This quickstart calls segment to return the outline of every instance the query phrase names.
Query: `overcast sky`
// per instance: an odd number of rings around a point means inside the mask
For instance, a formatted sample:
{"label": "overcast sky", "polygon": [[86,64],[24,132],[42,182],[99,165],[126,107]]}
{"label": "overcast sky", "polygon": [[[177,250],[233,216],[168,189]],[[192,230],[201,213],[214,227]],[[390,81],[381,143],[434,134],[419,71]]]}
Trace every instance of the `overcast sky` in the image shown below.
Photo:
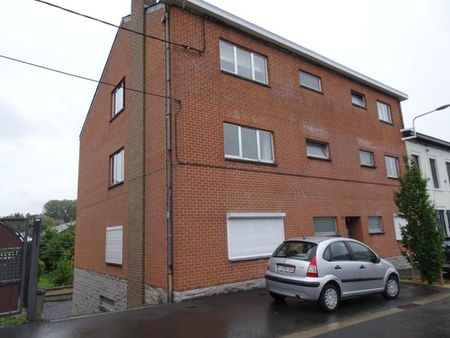
{"label": "overcast sky", "polygon": [[[408,94],[410,99],[402,103],[405,125],[409,128],[413,117],[450,101],[450,1],[444,0],[317,0],[313,1],[299,0],[209,0],[215,5],[357,71]],[[97,84],[95,84],[23,65],[0,58],[0,181],[0,216],[16,212],[40,213],[47,199],[76,199],[77,183],[79,133]],[[63,12],[31,0],[0,0],[0,54],[98,79],[101,73],[116,32],[114,28]],[[47,0],[56,4],[118,24],[121,18],[129,13],[131,0]],[[450,108],[417,120],[416,127],[422,133],[450,141]]]}

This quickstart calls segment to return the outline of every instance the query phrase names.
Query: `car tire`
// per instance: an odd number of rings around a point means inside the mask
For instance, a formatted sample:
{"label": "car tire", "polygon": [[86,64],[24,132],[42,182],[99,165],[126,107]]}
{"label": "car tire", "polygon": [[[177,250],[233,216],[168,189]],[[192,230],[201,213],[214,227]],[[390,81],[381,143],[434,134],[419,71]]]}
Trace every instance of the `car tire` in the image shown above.
{"label": "car tire", "polygon": [[323,289],[320,295],[319,300],[319,304],[322,310],[326,312],[331,312],[336,311],[339,305],[339,299],[340,297],[338,287],[337,287],[333,284],[326,284]]}
{"label": "car tire", "polygon": [[285,300],[286,296],[272,292],[269,292],[271,297],[276,301],[281,302]]}
{"label": "car tire", "polygon": [[397,298],[400,292],[400,284],[398,278],[394,275],[390,275],[387,280],[383,294],[384,298],[388,299],[389,300]]}

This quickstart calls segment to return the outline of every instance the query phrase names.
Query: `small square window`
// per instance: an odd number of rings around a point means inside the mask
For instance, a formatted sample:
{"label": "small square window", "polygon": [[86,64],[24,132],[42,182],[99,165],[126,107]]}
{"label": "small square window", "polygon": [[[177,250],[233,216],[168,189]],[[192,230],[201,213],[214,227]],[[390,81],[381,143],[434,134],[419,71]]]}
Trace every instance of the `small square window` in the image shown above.
{"label": "small square window", "polygon": [[313,158],[325,159],[329,159],[330,158],[328,144],[320,142],[307,140],[306,144],[307,150],[307,156]]}
{"label": "small square window", "polygon": [[355,92],[352,91],[351,95],[351,99],[353,104],[362,107],[366,107],[365,99],[364,95],[359,93]]}
{"label": "small square window", "polygon": [[321,92],[322,90],[321,85],[321,81],[320,77],[311,74],[303,71],[300,71],[300,82],[301,86]]}
{"label": "small square window", "polygon": [[359,155],[360,153],[360,164],[363,166],[373,167],[374,165],[374,157],[372,152],[371,152],[360,150]]}
{"label": "small square window", "polygon": [[381,233],[383,232],[382,221],[382,217],[378,216],[369,216],[368,219],[368,227],[369,233],[373,234],[374,233]]}
{"label": "small square window", "polygon": [[316,217],[313,219],[314,225],[314,229],[315,235],[322,236],[332,236],[337,234],[337,225],[336,218],[334,217]]}
{"label": "small square window", "polygon": [[123,79],[116,87],[113,91],[112,94],[112,116],[110,117],[114,118],[117,115],[124,110],[125,98],[125,83]]}
{"label": "small square window", "polygon": [[124,167],[125,163],[124,158],[124,151],[123,147],[122,149],[110,156],[110,170],[111,174],[110,183],[111,186],[121,183],[124,181]]}
{"label": "small square window", "polygon": [[399,178],[399,163],[398,158],[393,157],[389,156],[385,156],[385,162],[387,174],[387,177],[392,178]]}
{"label": "small square window", "polygon": [[381,121],[389,123],[392,123],[392,119],[391,114],[390,107],[388,104],[378,101],[377,103],[377,107],[379,119]]}

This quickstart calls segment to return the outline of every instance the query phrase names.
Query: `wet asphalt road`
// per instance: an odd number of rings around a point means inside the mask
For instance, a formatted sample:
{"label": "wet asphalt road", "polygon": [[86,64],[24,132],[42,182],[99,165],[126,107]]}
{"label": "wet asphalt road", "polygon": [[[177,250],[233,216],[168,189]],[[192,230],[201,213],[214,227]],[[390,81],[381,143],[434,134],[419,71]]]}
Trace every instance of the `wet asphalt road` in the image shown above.
{"label": "wet asphalt road", "polygon": [[[323,314],[315,304],[292,300],[282,303],[273,303],[265,290],[257,290],[203,298],[180,303],[136,310],[78,318],[56,322],[28,324],[18,327],[0,329],[0,337],[43,337],[47,338],[62,337],[66,338],[79,337],[87,338],[94,337],[149,337],[160,338],[193,337],[197,338],[208,337],[278,337],[322,326],[331,323],[347,321],[355,317],[380,311],[394,309],[400,306],[406,308],[402,312],[336,331],[323,337],[369,337],[366,325],[371,324],[370,333],[374,333],[373,337],[396,337],[405,336],[405,332],[393,336],[390,326],[401,329],[401,323],[424,324],[423,327],[435,328],[450,319],[450,298],[445,298],[444,295],[450,296],[450,289],[425,286],[403,283],[400,297],[393,301],[386,301],[379,295],[349,300],[342,302],[338,311],[332,314]],[[432,296],[442,297],[442,305],[433,303],[409,308],[409,303]],[[423,331],[416,330],[411,333],[407,332],[407,337],[439,337],[440,335],[422,335]],[[441,319],[432,321],[433,315]],[[424,320],[421,313],[425,309]],[[442,332],[448,332],[448,326]]]}

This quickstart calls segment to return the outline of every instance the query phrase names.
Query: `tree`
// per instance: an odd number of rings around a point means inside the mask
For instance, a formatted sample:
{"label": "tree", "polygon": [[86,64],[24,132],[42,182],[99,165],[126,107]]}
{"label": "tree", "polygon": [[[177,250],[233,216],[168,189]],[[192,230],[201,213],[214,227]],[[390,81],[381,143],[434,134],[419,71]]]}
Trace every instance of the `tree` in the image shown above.
{"label": "tree", "polygon": [[400,216],[407,220],[407,224],[402,230],[402,244],[409,254],[412,265],[419,269],[423,279],[430,283],[439,279],[444,258],[441,247],[443,240],[443,235],[438,231],[435,206],[430,199],[426,188],[427,182],[421,175],[420,171],[415,164],[413,160],[409,160],[405,156],[406,173],[400,179],[400,190],[395,193],[395,202],[400,212]]}
{"label": "tree", "polygon": [[56,220],[61,219],[66,223],[74,221],[76,218],[76,200],[51,200],[44,204],[43,210],[43,214],[48,216]]}

